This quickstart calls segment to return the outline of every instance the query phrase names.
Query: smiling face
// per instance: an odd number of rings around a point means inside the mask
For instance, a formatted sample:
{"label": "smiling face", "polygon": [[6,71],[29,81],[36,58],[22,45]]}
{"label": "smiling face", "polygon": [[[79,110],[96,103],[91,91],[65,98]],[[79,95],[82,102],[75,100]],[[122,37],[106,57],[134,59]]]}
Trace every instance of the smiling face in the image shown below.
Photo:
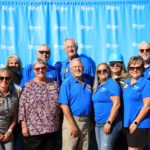
{"label": "smiling face", "polygon": [[112,74],[121,74],[122,68],[122,63],[120,62],[110,62],[110,67]]}
{"label": "smiling face", "polygon": [[14,72],[15,72],[19,71],[20,67],[20,65],[18,59],[14,57],[11,57],[8,62],[8,64],[7,64],[9,69]]}
{"label": "smiling face", "polygon": [[101,83],[105,82],[108,78],[109,76],[108,69],[106,65],[105,64],[101,64],[100,66],[99,64],[97,71],[97,75]]}
{"label": "smiling face", "polygon": [[0,89],[1,89],[5,90],[9,88],[11,81],[11,75],[9,71],[5,70],[0,70]]}
{"label": "smiling face", "polygon": [[50,56],[50,50],[48,46],[46,45],[41,45],[38,50],[37,57],[37,58],[41,59],[45,62],[47,62]]}
{"label": "smiling face", "polygon": [[146,42],[145,42],[141,44],[139,50],[139,55],[145,60],[143,61],[148,61],[150,58],[150,43]]}
{"label": "smiling face", "polygon": [[65,51],[69,59],[70,60],[76,56],[77,54],[77,47],[74,40],[73,39],[69,39],[65,41],[64,44]]}
{"label": "smiling face", "polygon": [[144,69],[144,59],[143,61],[142,57],[138,56],[133,56],[135,57],[131,57],[128,64],[128,68],[129,72],[132,77],[133,78],[137,80],[143,73]]}
{"label": "smiling face", "polygon": [[136,63],[135,64],[131,64],[129,68],[129,73],[131,74],[132,78],[137,79],[141,76],[143,72],[143,69],[141,65],[142,64]]}
{"label": "smiling face", "polygon": [[34,66],[34,72],[37,79],[42,81],[42,80],[46,78],[46,74],[47,70],[46,65],[41,63],[36,63]]}
{"label": "smiling face", "polygon": [[82,62],[77,59],[73,59],[70,65],[70,70],[72,74],[75,78],[81,77],[83,72],[83,69]]}

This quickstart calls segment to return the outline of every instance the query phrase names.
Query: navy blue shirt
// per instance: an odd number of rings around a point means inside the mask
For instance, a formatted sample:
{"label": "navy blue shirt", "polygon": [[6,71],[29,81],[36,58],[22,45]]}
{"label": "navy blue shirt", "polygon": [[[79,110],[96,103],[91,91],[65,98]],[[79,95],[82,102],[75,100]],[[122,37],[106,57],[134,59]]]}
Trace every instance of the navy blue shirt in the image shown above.
{"label": "navy blue shirt", "polygon": [[[21,87],[24,87],[25,83],[27,83],[27,82],[35,77],[34,69],[32,64],[30,64],[26,66],[23,70],[23,76],[21,82]],[[47,72],[46,76],[49,78],[51,78],[55,80],[59,85],[58,73],[57,75],[56,69],[52,66],[48,64],[47,65],[48,69],[47,67]]]}
{"label": "navy blue shirt", "polygon": [[95,122],[99,124],[102,123],[106,123],[107,120],[109,116],[113,105],[112,101],[110,97],[113,96],[120,96],[120,88],[118,84],[111,78],[110,78],[106,80],[104,84],[98,86],[98,88],[93,94],[92,99],[94,108],[94,112]]}
{"label": "navy blue shirt", "polygon": [[[146,79],[144,77],[140,77],[137,81],[137,82],[132,85],[129,83],[131,83],[131,79],[128,79],[124,84],[123,88],[123,92],[124,110],[124,127],[129,127],[131,124],[135,119],[139,113],[143,106],[144,105],[143,100],[145,98],[150,97],[150,82]],[[139,128],[150,128],[150,111],[149,111],[145,118],[141,121],[138,127]]]}
{"label": "navy blue shirt", "polygon": [[[88,57],[84,55],[78,55],[77,59],[78,58],[82,61],[84,68],[84,72],[83,72],[86,76],[87,74],[89,78],[90,77],[92,81],[92,77],[94,80],[95,70],[95,63]],[[62,83],[64,79],[66,79],[71,76],[70,67],[70,62],[68,58],[64,61],[63,61],[61,65],[60,64],[61,68],[61,72],[60,72]]]}
{"label": "navy blue shirt", "polygon": [[91,112],[92,102],[91,97],[92,99],[92,95],[91,86],[89,80],[87,78],[83,77],[83,82],[82,84],[77,81],[73,76],[71,76],[63,82],[60,89],[59,102],[61,104],[68,105],[73,116],[90,116]]}

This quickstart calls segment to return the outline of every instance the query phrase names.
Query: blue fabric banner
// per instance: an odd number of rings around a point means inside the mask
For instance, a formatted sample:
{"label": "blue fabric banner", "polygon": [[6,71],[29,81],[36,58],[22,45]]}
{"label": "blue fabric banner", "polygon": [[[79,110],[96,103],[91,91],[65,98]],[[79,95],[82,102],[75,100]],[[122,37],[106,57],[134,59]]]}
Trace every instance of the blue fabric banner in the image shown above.
{"label": "blue fabric banner", "polygon": [[113,50],[119,51],[123,56],[126,64],[131,56],[138,55],[138,46],[141,41],[150,41],[150,2],[149,0],[121,0],[123,1],[116,0],[98,1],[94,0],[88,1],[79,0],[74,1],[68,0],[54,1],[48,1],[20,0],[12,0],[8,1],[0,1],[0,65],[5,64],[9,55],[16,54],[20,57],[24,66],[35,61],[37,48],[40,44],[47,43],[51,48],[52,54],[49,61],[51,65],[58,61],[65,60],[66,56],[63,46],[64,40],[69,37],[72,37],[76,39],[79,47],[78,52],[91,57],[97,64],[101,62],[108,61],[109,55]]}

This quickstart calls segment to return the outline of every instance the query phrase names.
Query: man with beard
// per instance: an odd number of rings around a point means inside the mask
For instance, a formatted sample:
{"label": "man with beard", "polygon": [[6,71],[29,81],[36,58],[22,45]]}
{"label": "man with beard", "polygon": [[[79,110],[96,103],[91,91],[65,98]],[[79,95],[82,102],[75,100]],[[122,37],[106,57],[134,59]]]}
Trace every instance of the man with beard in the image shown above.
{"label": "man with beard", "polygon": [[67,56],[67,60],[66,58],[65,60],[61,62],[57,62],[55,65],[55,66],[60,73],[61,79],[62,82],[69,77],[70,77],[71,74],[70,69],[70,61],[75,58],[79,58],[81,61],[83,65],[84,69],[84,75],[87,75],[90,79],[94,79],[95,71],[95,64],[93,60],[89,57],[85,56],[87,55],[81,54],[79,56],[78,52],[77,54],[78,46],[75,40],[76,39],[70,38],[69,38],[64,41],[64,48]]}
{"label": "man with beard", "polygon": [[77,57],[70,62],[70,70],[72,75],[65,80],[63,82],[60,89],[60,93],[59,102],[61,106],[64,116],[62,128],[62,150],[77,150],[75,149],[82,150],[88,150],[89,146],[89,141],[90,123],[90,119],[92,103],[91,102],[92,90],[89,79],[84,76],[83,73],[83,66],[81,61]]}
{"label": "man with beard", "polygon": [[149,81],[150,79],[150,42],[145,42],[145,41],[141,43],[139,47],[139,55],[143,58],[145,62],[145,66],[144,77],[146,77]]}
{"label": "man with beard", "polygon": [[[50,58],[50,54],[51,55],[49,46],[45,44],[43,44],[39,46],[37,53],[37,58],[41,59],[45,62],[47,63],[47,72],[46,76],[49,78],[51,78],[57,81],[58,85],[59,83],[59,81],[57,73],[55,68],[52,66],[48,64],[48,59]],[[31,64],[27,65],[23,70],[23,76],[21,82],[21,87],[24,87],[25,83],[34,78],[35,77],[34,68],[33,70],[33,65]]]}

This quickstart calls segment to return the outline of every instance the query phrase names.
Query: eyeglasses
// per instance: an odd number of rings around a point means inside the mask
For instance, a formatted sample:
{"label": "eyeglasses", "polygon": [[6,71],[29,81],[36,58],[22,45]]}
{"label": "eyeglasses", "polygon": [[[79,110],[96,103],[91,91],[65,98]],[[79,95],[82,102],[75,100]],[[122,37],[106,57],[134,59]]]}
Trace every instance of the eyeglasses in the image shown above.
{"label": "eyeglasses", "polygon": [[140,49],[140,53],[144,53],[144,51],[148,53],[149,51],[150,53],[150,49]]}
{"label": "eyeglasses", "polygon": [[39,71],[41,70],[44,71],[46,70],[46,67],[38,67],[33,69],[38,72]]}
{"label": "eyeglasses", "polygon": [[37,51],[41,54],[44,54],[49,55],[51,53],[48,51],[41,50]]}
{"label": "eyeglasses", "polygon": [[108,73],[107,70],[108,69],[103,69],[105,70],[98,70],[97,73],[100,74],[104,73]]}
{"label": "eyeglasses", "polygon": [[121,67],[123,65],[121,63],[115,62],[111,62],[110,65],[112,67],[116,66],[117,67]]}
{"label": "eyeglasses", "polygon": [[134,70],[140,71],[142,67],[140,66],[138,67],[129,67],[130,72],[131,71],[135,71]]}
{"label": "eyeglasses", "polygon": [[12,78],[10,77],[0,77],[0,81],[6,80],[7,81],[8,81]]}

